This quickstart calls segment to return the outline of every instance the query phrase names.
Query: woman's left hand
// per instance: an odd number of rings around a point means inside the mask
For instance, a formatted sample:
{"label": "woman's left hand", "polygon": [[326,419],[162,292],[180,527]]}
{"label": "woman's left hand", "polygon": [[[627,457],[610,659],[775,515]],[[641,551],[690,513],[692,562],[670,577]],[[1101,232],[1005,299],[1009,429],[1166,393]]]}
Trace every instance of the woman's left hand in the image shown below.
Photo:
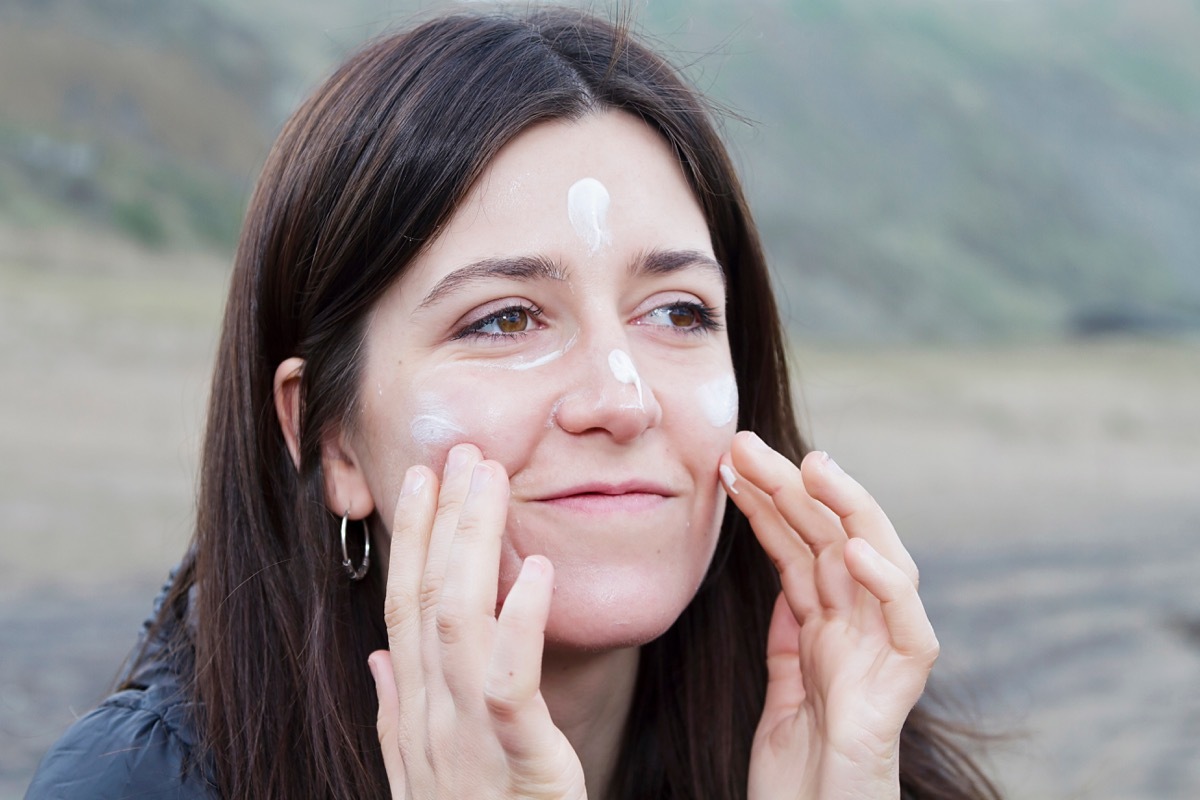
{"label": "woman's left hand", "polygon": [[780,572],[783,589],[771,619],[767,648],[768,685],[765,706],[751,749],[749,798],[899,798],[899,736],[906,717],[922,693],[940,647],[917,593],[917,568],[878,503],[824,453],[811,452],[798,468],[750,432],[736,435],[729,460],[739,477],[731,494]]}

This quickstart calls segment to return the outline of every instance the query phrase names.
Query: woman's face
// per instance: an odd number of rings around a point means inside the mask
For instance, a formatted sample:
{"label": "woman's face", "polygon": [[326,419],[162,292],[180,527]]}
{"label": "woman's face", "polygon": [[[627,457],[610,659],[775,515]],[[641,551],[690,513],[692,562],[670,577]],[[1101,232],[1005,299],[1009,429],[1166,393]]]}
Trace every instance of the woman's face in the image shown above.
{"label": "woman's face", "polygon": [[710,561],[725,504],[718,483],[718,459],[729,447],[736,424],[737,396],[724,320],[725,288],[705,220],[672,150],[654,131],[630,115],[607,111],[572,122],[545,122],[526,131],[503,149],[439,236],[376,306],[368,326],[359,418],[346,440],[380,517],[389,522],[406,468],[422,463],[439,472],[452,445],[467,441],[504,466],[510,478],[511,498],[499,573],[501,602],[526,555],[543,554],[556,566],[556,592],[547,631],[547,646],[596,649],[644,643],[666,630],[691,599]]}

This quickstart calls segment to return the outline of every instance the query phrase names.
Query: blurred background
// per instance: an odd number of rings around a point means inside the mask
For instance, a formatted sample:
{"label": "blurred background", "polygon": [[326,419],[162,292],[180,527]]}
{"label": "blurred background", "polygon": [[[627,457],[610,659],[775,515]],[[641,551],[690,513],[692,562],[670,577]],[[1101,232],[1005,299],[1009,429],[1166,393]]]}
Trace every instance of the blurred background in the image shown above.
{"label": "blurred background", "polygon": [[[636,27],[728,111],[721,124],[740,166],[769,250],[792,337],[803,415],[810,437],[877,494],[922,566],[922,591],[944,648],[934,679],[981,728],[1008,736],[988,751],[992,772],[1011,798],[1188,798],[1200,796],[1200,286],[1200,7],[1192,0],[631,0],[623,5]],[[281,120],[337,61],[365,40],[446,4],[364,0],[0,0],[0,789],[0,799],[20,797],[41,754],[69,723],[103,697],[168,569],[179,559],[191,530],[197,444],[226,279],[246,197]]]}

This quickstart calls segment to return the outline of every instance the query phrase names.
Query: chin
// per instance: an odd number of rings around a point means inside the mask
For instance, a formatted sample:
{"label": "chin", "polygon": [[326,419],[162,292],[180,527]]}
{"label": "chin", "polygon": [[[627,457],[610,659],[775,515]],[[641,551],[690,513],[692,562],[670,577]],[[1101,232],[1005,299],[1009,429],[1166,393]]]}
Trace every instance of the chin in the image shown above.
{"label": "chin", "polygon": [[682,585],[665,586],[661,575],[656,581],[647,580],[631,586],[598,586],[594,583],[571,587],[561,578],[556,579],[556,589],[545,634],[547,650],[567,650],[593,652],[641,646],[661,636],[678,618],[694,596],[700,580]]}

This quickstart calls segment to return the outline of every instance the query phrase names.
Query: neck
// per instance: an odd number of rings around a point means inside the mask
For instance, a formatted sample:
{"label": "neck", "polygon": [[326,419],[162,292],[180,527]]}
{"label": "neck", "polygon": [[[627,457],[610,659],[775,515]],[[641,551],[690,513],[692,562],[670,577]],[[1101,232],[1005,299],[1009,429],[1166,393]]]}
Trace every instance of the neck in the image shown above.
{"label": "neck", "polygon": [[639,650],[635,647],[599,653],[546,653],[543,662],[541,691],[554,722],[572,745],[582,764],[589,798],[599,800],[606,796],[619,751],[623,731],[630,707],[636,679]]}

